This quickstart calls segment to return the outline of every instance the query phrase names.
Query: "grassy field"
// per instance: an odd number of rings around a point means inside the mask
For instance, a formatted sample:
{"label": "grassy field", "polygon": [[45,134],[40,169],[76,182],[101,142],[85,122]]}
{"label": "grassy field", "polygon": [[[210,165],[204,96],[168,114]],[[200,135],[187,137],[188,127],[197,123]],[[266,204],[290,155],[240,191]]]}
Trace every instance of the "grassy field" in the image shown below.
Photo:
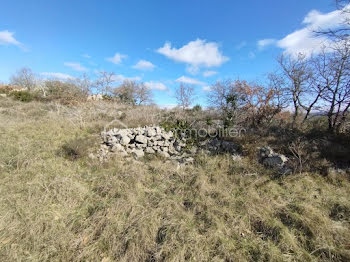
{"label": "grassy field", "polygon": [[[250,158],[245,157],[240,161],[233,161],[230,155],[209,156],[201,155],[196,157],[194,165],[180,166],[175,163],[167,163],[160,159],[128,160],[115,158],[103,164],[88,157],[89,152],[96,152],[99,146],[99,131],[121,110],[126,113],[125,121],[131,124],[146,124],[157,109],[143,108],[129,109],[110,105],[92,104],[71,108],[52,103],[23,103],[0,97],[0,261],[241,261],[350,261],[350,180],[347,174],[330,174],[326,177],[316,173],[302,173],[276,179],[272,173]],[[68,157],[64,149],[74,144],[79,153],[74,159]]]}

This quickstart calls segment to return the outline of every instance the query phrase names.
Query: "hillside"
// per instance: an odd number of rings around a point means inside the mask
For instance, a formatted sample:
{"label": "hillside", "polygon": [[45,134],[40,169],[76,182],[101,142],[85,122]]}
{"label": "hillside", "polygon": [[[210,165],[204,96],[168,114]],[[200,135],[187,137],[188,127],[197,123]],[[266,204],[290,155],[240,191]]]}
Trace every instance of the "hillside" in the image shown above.
{"label": "hillside", "polygon": [[98,102],[69,107],[52,102],[46,103],[36,102],[24,103],[0,97],[0,260],[5,261],[240,261],[350,261],[350,185],[349,172],[330,172],[323,174],[316,172],[300,172],[280,177],[275,175],[273,170],[265,168],[254,158],[256,146],[266,141],[252,141],[246,138],[250,145],[241,145],[248,153],[236,160],[229,154],[208,155],[196,154],[193,164],[184,165],[158,157],[146,157],[136,160],[132,158],[114,157],[103,163],[88,156],[98,151],[101,142],[100,133],[105,125],[122,113],[126,115],[122,120],[130,126],[146,125],[154,121],[154,116],[163,112],[154,107],[132,107]]}

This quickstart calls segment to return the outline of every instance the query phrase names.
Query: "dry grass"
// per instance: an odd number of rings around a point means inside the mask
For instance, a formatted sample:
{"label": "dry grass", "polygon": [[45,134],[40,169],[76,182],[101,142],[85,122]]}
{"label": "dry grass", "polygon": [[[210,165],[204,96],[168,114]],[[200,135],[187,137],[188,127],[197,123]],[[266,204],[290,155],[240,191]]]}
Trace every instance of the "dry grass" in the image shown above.
{"label": "dry grass", "polygon": [[229,155],[213,156],[198,156],[194,165],[182,167],[156,159],[139,162],[132,160],[114,159],[104,165],[91,160],[85,155],[71,160],[60,153],[63,145],[75,138],[96,138],[99,129],[117,116],[117,110],[127,111],[125,121],[132,125],[147,117],[147,113],[156,112],[155,108],[131,109],[113,105],[91,104],[70,108],[52,104],[22,103],[0,98],[0,261],[238,261],[350,261],[350,249],[350,184],[347,175],[336,175],[324,177],[314,173],[303,173],[276,180],[271,178],[272,174],[250,159],[245,157],[241,162],[233,162]]}

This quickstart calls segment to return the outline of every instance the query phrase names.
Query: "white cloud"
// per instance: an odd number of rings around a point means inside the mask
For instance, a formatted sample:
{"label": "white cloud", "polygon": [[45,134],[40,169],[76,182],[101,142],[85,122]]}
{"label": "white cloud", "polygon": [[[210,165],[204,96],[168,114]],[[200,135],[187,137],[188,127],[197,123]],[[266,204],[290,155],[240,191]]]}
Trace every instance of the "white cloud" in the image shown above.
{"label": "white cloud", "polygon": [[0,31],[0,45],[14,45],[23,48],[23,44],[18,41],[14,38],[14,32],[10,32],[6,30],[4,31]]}
{"label": "white cloud", "polygon": [[198,66],[197,66],[189,65],[191,66],[187,66],[186,69],[187,72],[193,75],[197,75],[199,73],[200,69]]}
{"label": "white cloud", "polygon": [[[312,53],[316,54],[320,52],[323,47],[328,47],[332,45],[332,43],[329,39],[324,36],[320,35],[316,36],[315,32],[325,30],[333,29],[337,29],[343,23],[345,19],[350,19],[350,15],[349,12],[342,12],[342,10],[337,10],[327,13],[322,13],[316,10],[312,10],[307,14],[302,23],[304,27],[289,34],[283,38],[279,40],[274,42],[275,45],[283,49],[286,54],[290,55],[295,56],[302,53],[309,57]],[[343,8],[350,8],[350,5],[349,5]],[[329,51],[332,49],[328,49]]]}
{"label": "white cloud", "polygon": [[217,72],[215,71],[207,71],[203,72],[203,74],[204,77],[209,77],[217,74]]}
{"label": "white cloud", "polygon": [[40,74],[46,77],[59,79],[63,80],[74,79],[74,77],[70,75],[61,73],[53,72],[44,72],[40,73]]}
{"label": "white cloud", "polygon": [[133,66],[133,68],[141,70],[148,70],[152,71],[155,67],[155,65],[148,61],[144,60],[139,60],[141,61],[137,61],[139,62]]}
{"label": "white cloud", "polygon": [[79,63],[73,62],[65,62],[64,65],[71,68],[72,69],[76,71],[83,72],[88,71],[88,69],[84,67]]}
{"label": "white cloud", "polygon": [[209,68],[221,66],[225,62],[229,60],[229,58],[223,55],[219,49],[219,45],[214,42],[206,42],[206,40],[196,39],[198,40],[192,41],[178,49],[171,46],[171,43],[167,42],[164,46],[158,49],[157,52],[175,61],[180,62],[186,63],[188,66],[187,71],[193,73],[197,73],[201,67]]}
{"label": "white cloud", "polygon": [[146,87],[150,88],[148,89],[159,90],[164,91],[168,89],[163,83],[159,82],[149,81],[151,82],[145,82]]}
{"label": "white cloud", "polygon": [[176,79],[176,82],[188,84],[199,85],[205,85],[205,83],[193,78],[185,77],[187,76],[181,76],[180,78]]}
{"label": "white cloud", "polygon": [[268,38],[269,39],[265,39],[259,40],[257,44],[258,44],[258,48],[261,50],[270,45],[272,45],[276,43],[276,39]]}
{"label": "white cloud", "polygon": [[119,74],[120,75],[115,75],[113,78],[113,80],[117,82],[130,81],[140,81],[141,79],[142,78],[137,76],[135,77],[127,77],[123,75]]}
{"label": "white cloud", "polygon": [[92,57],[88,54],[82,54],[84,55],[80,55],[85,58],[90,59]]}
{"label": "white cloud", "polygon": [[113,57],[109,58],[106,59],[106,60],[115,64],[119,64],[123,61],[122,60],[126,58],[128,56],[118,53],[116,53]]}
{"label": "white cloud", "polygon": [[211,91],[211,86],[203,86],[202,89],[204,91],[208,91],[206,92]]}

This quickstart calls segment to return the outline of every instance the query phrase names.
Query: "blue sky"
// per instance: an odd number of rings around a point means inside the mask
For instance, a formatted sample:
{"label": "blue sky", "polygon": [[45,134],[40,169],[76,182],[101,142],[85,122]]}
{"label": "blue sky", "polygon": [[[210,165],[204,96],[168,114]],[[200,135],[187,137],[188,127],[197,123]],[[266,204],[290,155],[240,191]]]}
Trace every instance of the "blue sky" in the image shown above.
{"label": "blue sky", "polygon": [[144,82],[153,89],[156,103],[163,105],[175,104],[174,89],[181,82],[195,84],[197,99],[195,103],[205,104],[205,98],[209,85],[220,79],[237,78],[252,81],[257,80],[262,81],[267,73],[276,69],[276,57],[282,52],[292,54],[301,50],[306,53],[319,48],[321,39],[315,40],[308,29],[334,25],[340,19],[332,0],[312,0],[295,1],[261,0],[230,1],[216,0],[158,0],[139,1],[133,0],[123,1],[93,0],[77,1],[57,0],[13,0],[1,2],[0,31],[0,81],[7,82],[11,74],[25,65],[43,77],[75,77],[85,73],[94,78],[98,70],[112,71],[116,73],[118,81],[129,78]]}

